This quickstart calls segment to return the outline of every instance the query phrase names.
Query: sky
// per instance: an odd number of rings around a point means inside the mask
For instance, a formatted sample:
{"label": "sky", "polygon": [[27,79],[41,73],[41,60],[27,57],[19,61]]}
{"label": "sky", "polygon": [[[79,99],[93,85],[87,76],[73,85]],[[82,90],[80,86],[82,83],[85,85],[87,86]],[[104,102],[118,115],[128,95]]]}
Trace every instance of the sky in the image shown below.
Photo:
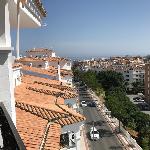
{"label": "sky", "polygon": [[[41,28],[31,29],[21,29],[20,34],[20,50],[27,50],[36,47],[53,48],[56,52],[57,55],[65,57],[74,58],[83,58],[102,57],[106,57],[118,55],[145,55],[150,54],[150,0],[43,0],[43,3],[47,11],[47,17],[43,20],[43,24],[47,23],[47,26],[42,26]],[[16,29],[12,33],[12,41],[15,47],[16,33]]]}

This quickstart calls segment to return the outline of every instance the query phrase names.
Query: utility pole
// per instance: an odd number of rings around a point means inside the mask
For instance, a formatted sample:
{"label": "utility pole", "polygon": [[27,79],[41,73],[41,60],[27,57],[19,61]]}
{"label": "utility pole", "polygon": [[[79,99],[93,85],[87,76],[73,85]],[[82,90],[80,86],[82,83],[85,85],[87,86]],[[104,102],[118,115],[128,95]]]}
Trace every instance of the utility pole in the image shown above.
{"label": "utility pole", "polygon": [[93,122],[93,142],[94,140],[94,120]]}

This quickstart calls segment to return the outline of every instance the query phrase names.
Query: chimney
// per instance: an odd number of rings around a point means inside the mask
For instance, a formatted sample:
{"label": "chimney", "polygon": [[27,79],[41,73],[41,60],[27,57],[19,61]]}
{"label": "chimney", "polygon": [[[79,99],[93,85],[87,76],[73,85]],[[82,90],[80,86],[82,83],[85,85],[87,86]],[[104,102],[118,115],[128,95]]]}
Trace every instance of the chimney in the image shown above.
{"label": "chimney", "polygon": [[59,60],[58,63],[58,67],[57,74],[57,78],[60,82],[61,81],[61,77],[60,70]]}

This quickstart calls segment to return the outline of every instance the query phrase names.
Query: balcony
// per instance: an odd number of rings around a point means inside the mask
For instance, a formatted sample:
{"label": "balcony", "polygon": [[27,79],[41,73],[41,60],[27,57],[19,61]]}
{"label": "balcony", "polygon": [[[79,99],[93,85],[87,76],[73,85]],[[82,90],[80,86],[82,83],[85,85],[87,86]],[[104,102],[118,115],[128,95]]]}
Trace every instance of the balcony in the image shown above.
{"label": "balcony", "polygon": [[[20,28],[35,28],[40,27],[42,23],[42,20],[45,16],[46,18],[46,12],[41,2],[38,1],[40,0],[26,0],[26,2],[23,8],[21,2],[20,5]],[[10,0],[9,2],[10,18],[10,23],[11,27],[17,28],[15,27],[17,27],[17,1],[19,0]],[[15,13],[16,15],[14,15]]]}
{"label": "balcony", "polygon": [[18,133],[18,132],[11,119],[3,103],[1,101],[0,103],[0,149],[6,150],[10,149],[8,150],[24,150],[26,149],[22,140],[19,134]]}

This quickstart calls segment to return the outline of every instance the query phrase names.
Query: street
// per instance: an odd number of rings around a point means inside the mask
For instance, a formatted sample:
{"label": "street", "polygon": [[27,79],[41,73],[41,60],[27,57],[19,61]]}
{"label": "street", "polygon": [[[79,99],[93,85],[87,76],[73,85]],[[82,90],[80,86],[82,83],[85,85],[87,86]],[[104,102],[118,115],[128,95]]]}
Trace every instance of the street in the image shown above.
{"label": "street", "polygon": [[[97,109],[97,107],[81,107],[83,111],[83,113],[86,118],[85,126],[86,132],[86,136],[88,140],[89,148],[91,150],[121,150],[123,149],[121,144],[119,142],[117,138],[113,132],[112,133],[111,129],[103,117]],[[93,122],[94,120],[94,125],[99,132],[100,134],[100,138],[99,140],[95,141],[90,140],[89,133],[91,126],[92,128]],[[92,99],[90,95],[85,91],[80,91],[79,94],[80,101],[86,101],[87,103],[91,101]]]}

